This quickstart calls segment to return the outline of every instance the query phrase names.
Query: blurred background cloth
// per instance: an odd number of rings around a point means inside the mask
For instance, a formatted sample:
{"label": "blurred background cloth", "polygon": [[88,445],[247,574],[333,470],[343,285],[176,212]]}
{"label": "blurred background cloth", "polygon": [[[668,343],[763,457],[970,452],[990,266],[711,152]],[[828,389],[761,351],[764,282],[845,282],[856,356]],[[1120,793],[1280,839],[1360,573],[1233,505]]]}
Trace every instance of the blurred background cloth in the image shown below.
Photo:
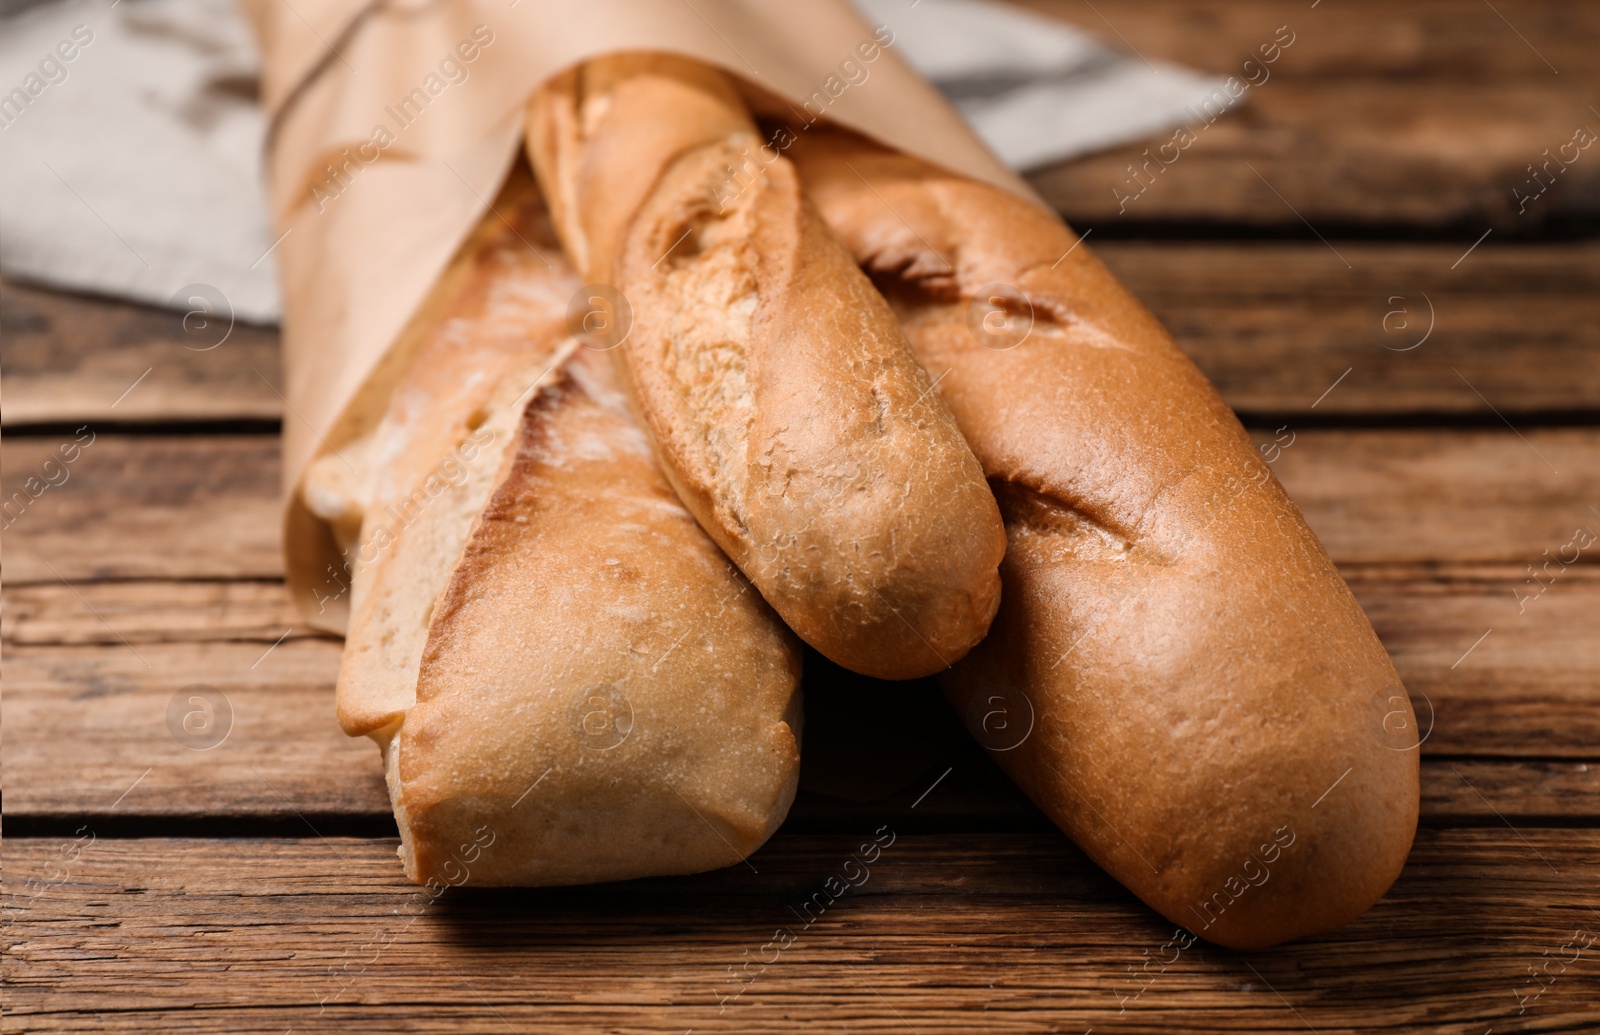
{"label": "blurred background cloth", "polygon": [[[255,100],[256,54],[247,26],[228,0],[0,0],[0,272],[21,279],[167,306],[185,285],[208,284],[221,291],[240,320],[273,323],[280,313],[260,163],[264,124]],[[869,23],[890,25],[900,54],[945,92],[1000,158],[1021,171],[1176,127],[1221,81],[1173,66],[1129,57],[1062,23],[989,0],[855,0]]]}

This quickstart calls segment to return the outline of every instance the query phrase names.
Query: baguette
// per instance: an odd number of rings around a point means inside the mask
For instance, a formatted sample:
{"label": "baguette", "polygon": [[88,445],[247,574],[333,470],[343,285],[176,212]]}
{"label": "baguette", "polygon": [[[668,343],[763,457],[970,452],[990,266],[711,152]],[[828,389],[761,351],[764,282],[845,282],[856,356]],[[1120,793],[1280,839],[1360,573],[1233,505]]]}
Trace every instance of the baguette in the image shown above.
{"label": "baguette", "polygon": [[579,283],[561,259],[530,176],[523,170],[470,240],[409,333],[416,350],[373,434],[315,462],[305,481],[304,499],[341,534],[354,570],[352,616],[337,690],[339,719],[347,734],[369,736],[381,746],[407,877],[426,884],[553,885],[694,872],[735,863],[755,850],[781,823],[796,791],[800,726],[799,645],[675,499],[603,358],[579,348],[566,331],[566,305]]}
{"label": "baguette", "polygon": [[1002,767],[1092,858],[1167,918],[1220,945],[1253,949],[1337,927],[1363,914],[1399,874],[1414,836],[1419,799],[1416,720],[1391,661],[1327,555],[1223,401],[1165,332],[1057,218],[1026,201],[824,126],[799,130],[791,155],[823,215],[892,302],[920,360],[938,383],[999,499],[1010,545],[1002,569],[1004,601],[987,639],[941,680],[951,702]]}
{"label": "baguette", "polygon": [[982,637],[997,607],[1004,529],[982,473],[946,407],[914,359],[890,308],[815,214],[788,162],[780,159],[748,182],[734,172],[761,142],[751,116],[727,76],[676,56],[623,55],[595,59],[547,84],[530,102],[528,148],[567,250],[586,279],[617,290],[632,313],[603,344],[615,348],[631,396],[669,479],[689,510],[801,638],[847,669],[884,678],[911,678],[949,667]]}

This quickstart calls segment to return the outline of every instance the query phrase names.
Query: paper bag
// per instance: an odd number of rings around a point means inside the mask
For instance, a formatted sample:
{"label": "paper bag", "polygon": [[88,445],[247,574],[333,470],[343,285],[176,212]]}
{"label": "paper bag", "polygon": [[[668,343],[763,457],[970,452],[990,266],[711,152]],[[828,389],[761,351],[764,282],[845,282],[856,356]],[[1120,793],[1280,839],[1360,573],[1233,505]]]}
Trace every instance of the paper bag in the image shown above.
{"label": "paper bag", "polygon": [[670,51],[714,64],[738,78],[757,109],[789,113],[801,125],[833,121],[946,168],[1033,198],[1028,188],[991,155],[944,99],[899,57],[890,30],[867,24],[845,0],[456,0],[416,4],[341,0],[291,6],[278,0],[242,0],[263,46],[262,92],[270,126],[267,162],[283,297],[285,553],[290,592],[312,626],[341,633],[348,613],[348,573],[329,529],[304,506],[298,490],[308,463],[367,432],[381,416],[399,364],[395,345],[454,253],[487,209],[520,151],[525,101],[544,80],[581,60],[612,51]]}

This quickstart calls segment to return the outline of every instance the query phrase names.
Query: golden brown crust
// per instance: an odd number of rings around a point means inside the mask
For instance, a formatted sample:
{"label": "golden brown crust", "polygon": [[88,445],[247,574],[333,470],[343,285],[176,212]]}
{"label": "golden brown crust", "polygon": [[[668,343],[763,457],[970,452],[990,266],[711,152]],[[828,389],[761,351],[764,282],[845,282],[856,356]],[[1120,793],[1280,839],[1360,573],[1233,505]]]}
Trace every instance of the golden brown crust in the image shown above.
{"label": "golden brown crust", "polygon": [[[752,135],[755,128],[731,83],[723,74],[695,61],[667,55],[631,54],[603,56],[586,62],[548,82],[528,108],[528,150],[553,215],[560,238],[581,274],[594,283],[615,283],[612,263],[622,254],[630,223],[664,170],[681,155],[706,145]],[[626,120],[626,131],[616,131],[617,119]]]}
{"label": "golden brown crust", "polygon": [[1224,946],[1259,947],[1337,927],[1361,914],[1389,887],[1405,860],[1415,828],[1419,791],[1414,717],[1395,670],[1350,592],[1226,405],[1154,320],[1056,218],[1022,200],[832,130],[802,132],[792,155],[826,219],[883,289],[989,475],[1008,526],[1003,602],[988,638],[942,680],[951,699],[1002,766],[1092,857],[1167,917]]}
{"label": "golden brown crust", "polygon": [[524,239],[549,241],[552,235],[539,198],[525,174],[506,189],[496,206],[505,219],[489,215],[463,247],[435,291],[448,297],[428,303],[434,318],[417,328],[413,359],[391,394],[387,411],[370,437],[317,460],[313,475],[323,468],[363,485],[354,502],[361,534],[346,550],[351,572],[351,615],[339,682],[338,705],[341,724],[350,735],[367,735],[395,723],[412,703],[429,613],[445,586],[476,518],[503,476],[504,458],[518,425],[514,402],[553,357],[554,345],[566,336],[563,304],[577,285],[569,270],[555,270]]}
{"label": "golden brown crust", "polygon": [[535,98],[530,115],[530,150],[548,191],[572,207],[557,218],[570,252],[588,263],[588,279],[611,279],[632,306],[632,328],[616,351],[630,392],[670,480],[696,518],[801,637],[846,668],[886,678],[916,677],[946,668],[982,637],[998,603],[1003,528],[980,469],[927,376],[915,363],[891,310],[814,212],[787,160],[772,161],[759,175],[731,175],[762,142],[726,77],[685,59],[626,55],[589,63]]}
{"label": "golden brown crust", "polygon": [[[391,751],[400,789],[395,808],[407,817],[404,853],[411,878],[449,880],[452,858],[471,872],[474,884],[581,883],[710,869],[737,863],[772,835],[793,798],[798,774],[798,655],[787,632],[676,501],[618,393],[605,383],[606,366],[581,351],[525,411],[510,469],[483,513],[432,619],[413,706]],[[460,859],[459,846],[472,843],[479,829],[496,835],[481,861]]]}
{"label": "golden brown crust", "polygon": [[377,431],[351,458],[371,465],[361,540],[354,546],[356,595],[338,691],[340,720],[347,733],[372,735],[382,748],[408,876],[417,882],[527,885],[579,883],[703,870],[737,862],[768,838],[786,814],[798,779],[799,650],[792,636],[675,499],[605,362],[566,335],[566,305],[578,282],[554,253],[548,265],[529,242],[550,243],[532,182],[512,183],[492,213],[461,255],[454,299],[422,339]]}

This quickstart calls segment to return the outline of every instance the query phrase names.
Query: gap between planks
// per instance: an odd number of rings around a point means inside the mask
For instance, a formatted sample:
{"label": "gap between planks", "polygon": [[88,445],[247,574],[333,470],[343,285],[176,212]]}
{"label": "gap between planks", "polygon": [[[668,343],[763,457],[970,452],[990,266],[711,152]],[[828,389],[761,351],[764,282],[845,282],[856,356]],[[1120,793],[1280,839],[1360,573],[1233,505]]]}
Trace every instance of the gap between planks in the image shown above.
{"label": "gap between planks", "polygon": [[[1255,434],[1265,456],[1337,563],[1344,565],[1506,565],[1521,568],[1555,556],[1581,526],[1600,531],[1600,428],[1465,431],[1298,429],[1291,426]],[[276,439],[257,436],[191,437],[105,435],[83,450],[60,485],[45,489],[7,520],[7,584],[114,579],[270,578],[281,576],[278,485],[279,451]],[[0,445],[7,502],[56,455],[58,444],[50,440],[8,439]]]}
{"label": "gap between planks", "polygon": [[[1592,301],[1600,292],[1600,243],[1500,246],[1493,237],[1463,262],[1458,244],[1340,244],[1353,269],[1345,270],[1321,244],[1114,242],[1093,246],[1097,254],[1163,322],[1235,409],[1250,413],[1377,419],[1383,415],[1493,417],[1468,384],[1482,387],[1504,414],[1578,416],[1600,412],[1600,334]],[[8,328],[4,348],[5,411],[0,416],[8,430],[44,426],[61,433],[84,422],[201,423],[213,432],[229,430],[228,421],[254,422],[254,432],[281,415],[281,402],[262,378],[282,382],[275,330],[239,327],[221,348],[196,352],[176,313],[0,282]],[[123,393],[146,370],[150,375],[124,398]]]}
{"label": "gap between planks", "polygon": [[[793,1032],[796,1011],[861,1032],[1213,1031],[1296,1032],[1577,1030],[1600,1022],[1600,978],[1589,959],[1570,960],[1573,933],[1600,930],[1593,906],[1600,881],[1600,831],[1423,830],[1400,879],[1368,914],[1339,931],[1262,952],[1234,952],[1199,943],[1146,969],[1175,928],[1140,904],[1062,839],[1038,834],[922,835],[899,832],[843,896],[813,897],[882,823],[833,836],[779,835],[755,856],[759,873],[737,867],[695,876],[566,889],[448,891],[439,901],[402,879],[391,840],[96,840],[67,861],[53,839],[9,845],[8,871],[24,877],[66,872],[13,917],[5,931],[8,1031],[93,1030],[100,1016],[154,1031],[313,1032],[390,1023],[421,1031],[468,1031]],[[1526,968],[1559,955],[1569,962],[1552,983],[1533,983]],[[796,936],[776,959],[760,951],[780,927]],[[729,980],[752,954],[764,962]]]}

